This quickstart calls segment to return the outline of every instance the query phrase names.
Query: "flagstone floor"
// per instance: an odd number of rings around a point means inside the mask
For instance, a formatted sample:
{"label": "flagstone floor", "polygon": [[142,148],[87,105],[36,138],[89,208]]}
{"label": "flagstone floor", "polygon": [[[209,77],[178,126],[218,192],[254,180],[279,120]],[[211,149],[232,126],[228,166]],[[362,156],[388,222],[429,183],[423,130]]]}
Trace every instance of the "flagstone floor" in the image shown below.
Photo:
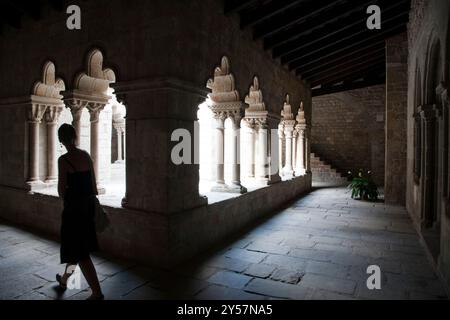
{"label": "flagstone floor", "polygon": [[[218,248],[171,271],[158,270],[100,255],[93,256],[106,299],[330,299],[446,299],[447,295],[440,281],[432,269],[410,219],[404,208],[351,200],[347,189],[336,187],[317,189]],[[62,271],[59,261],[59,244],[54,241],[0,221],[0,299],[44,300],[49,299],[85,299],[90,295],[83,277],[80,288],[63,292],[59,291],[55,281],[55,274]],[[371,290],[367,289],[367,267],[375,264],[381,268],[381,290]]]}

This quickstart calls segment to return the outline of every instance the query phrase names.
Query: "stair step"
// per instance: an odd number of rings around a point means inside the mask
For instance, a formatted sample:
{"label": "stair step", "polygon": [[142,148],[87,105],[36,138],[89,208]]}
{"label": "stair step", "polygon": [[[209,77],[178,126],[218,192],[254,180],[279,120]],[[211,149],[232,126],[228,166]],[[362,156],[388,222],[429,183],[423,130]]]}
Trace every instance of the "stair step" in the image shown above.
{"label": "stair step", "polygon": [[316,182],[336,184],[344,184],[348,182],[347,178],[335,168],[324,160],[319,155],[315,153],[311,153],[310,163],[311,165],[311,169],[313,176],[313,181]]}

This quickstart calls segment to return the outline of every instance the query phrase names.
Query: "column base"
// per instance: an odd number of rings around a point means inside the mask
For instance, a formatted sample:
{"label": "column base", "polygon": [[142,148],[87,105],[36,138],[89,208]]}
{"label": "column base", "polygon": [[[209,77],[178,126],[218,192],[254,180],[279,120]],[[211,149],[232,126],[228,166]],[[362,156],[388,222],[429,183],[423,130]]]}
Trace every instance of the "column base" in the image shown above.
{"label": "column base", "polygon": [[233,193],[238,193],[242,194],[247,193],[248,190],[239,183],[234,183],[230,185],[227,187],[231,190],[228,192]]}
{"label": "column base", "polygon": [[294,177],[294,173],[293,169],[287,169],[285,167],[282,171],[282,178],[285,179],[292,179]]}
{"label": "column base", "polygon": [[51,178],[48,178],[43,182],[48,185],[53,185],[57,184],[58,180],[57,178],[49,177]]}
{"label": "column base", "polygon": [[247,189],[244,187],[240,185],[232,184],[234,185],[221,184],[217,184],[212,187],[211,188],[211,192],[231,193],[236,193],[243,194],[247,192]]}
{"label": "column base", "polygon": [[32,181],[27,181],[27,185],[31,188],[31,190],[35,189],[44,188],[46,185],[43,181],[39,180],[30,180]]}
{"label": "column base", "polygon": [[295,173],[294,173],[296,177],[307,175],[305,174],[307,173],[305,169],[299,169],[295,170]]}

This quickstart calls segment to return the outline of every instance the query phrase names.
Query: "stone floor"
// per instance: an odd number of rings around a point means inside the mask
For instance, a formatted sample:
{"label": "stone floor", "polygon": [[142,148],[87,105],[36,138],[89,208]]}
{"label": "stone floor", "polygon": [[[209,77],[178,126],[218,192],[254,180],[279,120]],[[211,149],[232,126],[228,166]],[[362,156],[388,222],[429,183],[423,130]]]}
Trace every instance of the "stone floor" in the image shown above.
{"label": "stone floor", "polygon": [[[427,260],[407,213],[402,208],[350,200],[347,188],[321,188],[294,202],[287,208],[272,216],[210,254],[185,264],[171,272],[151,269],[130,262],[120,261],[102,256],[95,256],[94,260],[107,299],[332,299],[446,299],[446,293]],[[0,299],[85,299],[89,294],[83,279],[79,289],[59,292],[53,278],[61,269],[57,243],[0,222]],[[382,290],[369,291],[366,285],[367,277],[366,270],[369,265],[379,265],[382,273]]]}

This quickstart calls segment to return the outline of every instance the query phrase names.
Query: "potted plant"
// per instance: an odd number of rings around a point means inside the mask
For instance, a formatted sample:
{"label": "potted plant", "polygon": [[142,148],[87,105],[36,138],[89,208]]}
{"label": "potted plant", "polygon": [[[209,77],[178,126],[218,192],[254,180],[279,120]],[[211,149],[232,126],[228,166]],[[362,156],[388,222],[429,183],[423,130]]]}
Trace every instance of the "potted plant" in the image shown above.
{"label": "potted plant", "polygon": [[[371,171],[367,171],[367,174],[363,174],[363,170],[361,169],[356,177],[353,177],[352,181],[349,187],[352,191],[352,198],[358,200],[377,201],[379,196],[378,188],[372,178]],[[352,176],[352,172],[349,172],[349,175]]]}

